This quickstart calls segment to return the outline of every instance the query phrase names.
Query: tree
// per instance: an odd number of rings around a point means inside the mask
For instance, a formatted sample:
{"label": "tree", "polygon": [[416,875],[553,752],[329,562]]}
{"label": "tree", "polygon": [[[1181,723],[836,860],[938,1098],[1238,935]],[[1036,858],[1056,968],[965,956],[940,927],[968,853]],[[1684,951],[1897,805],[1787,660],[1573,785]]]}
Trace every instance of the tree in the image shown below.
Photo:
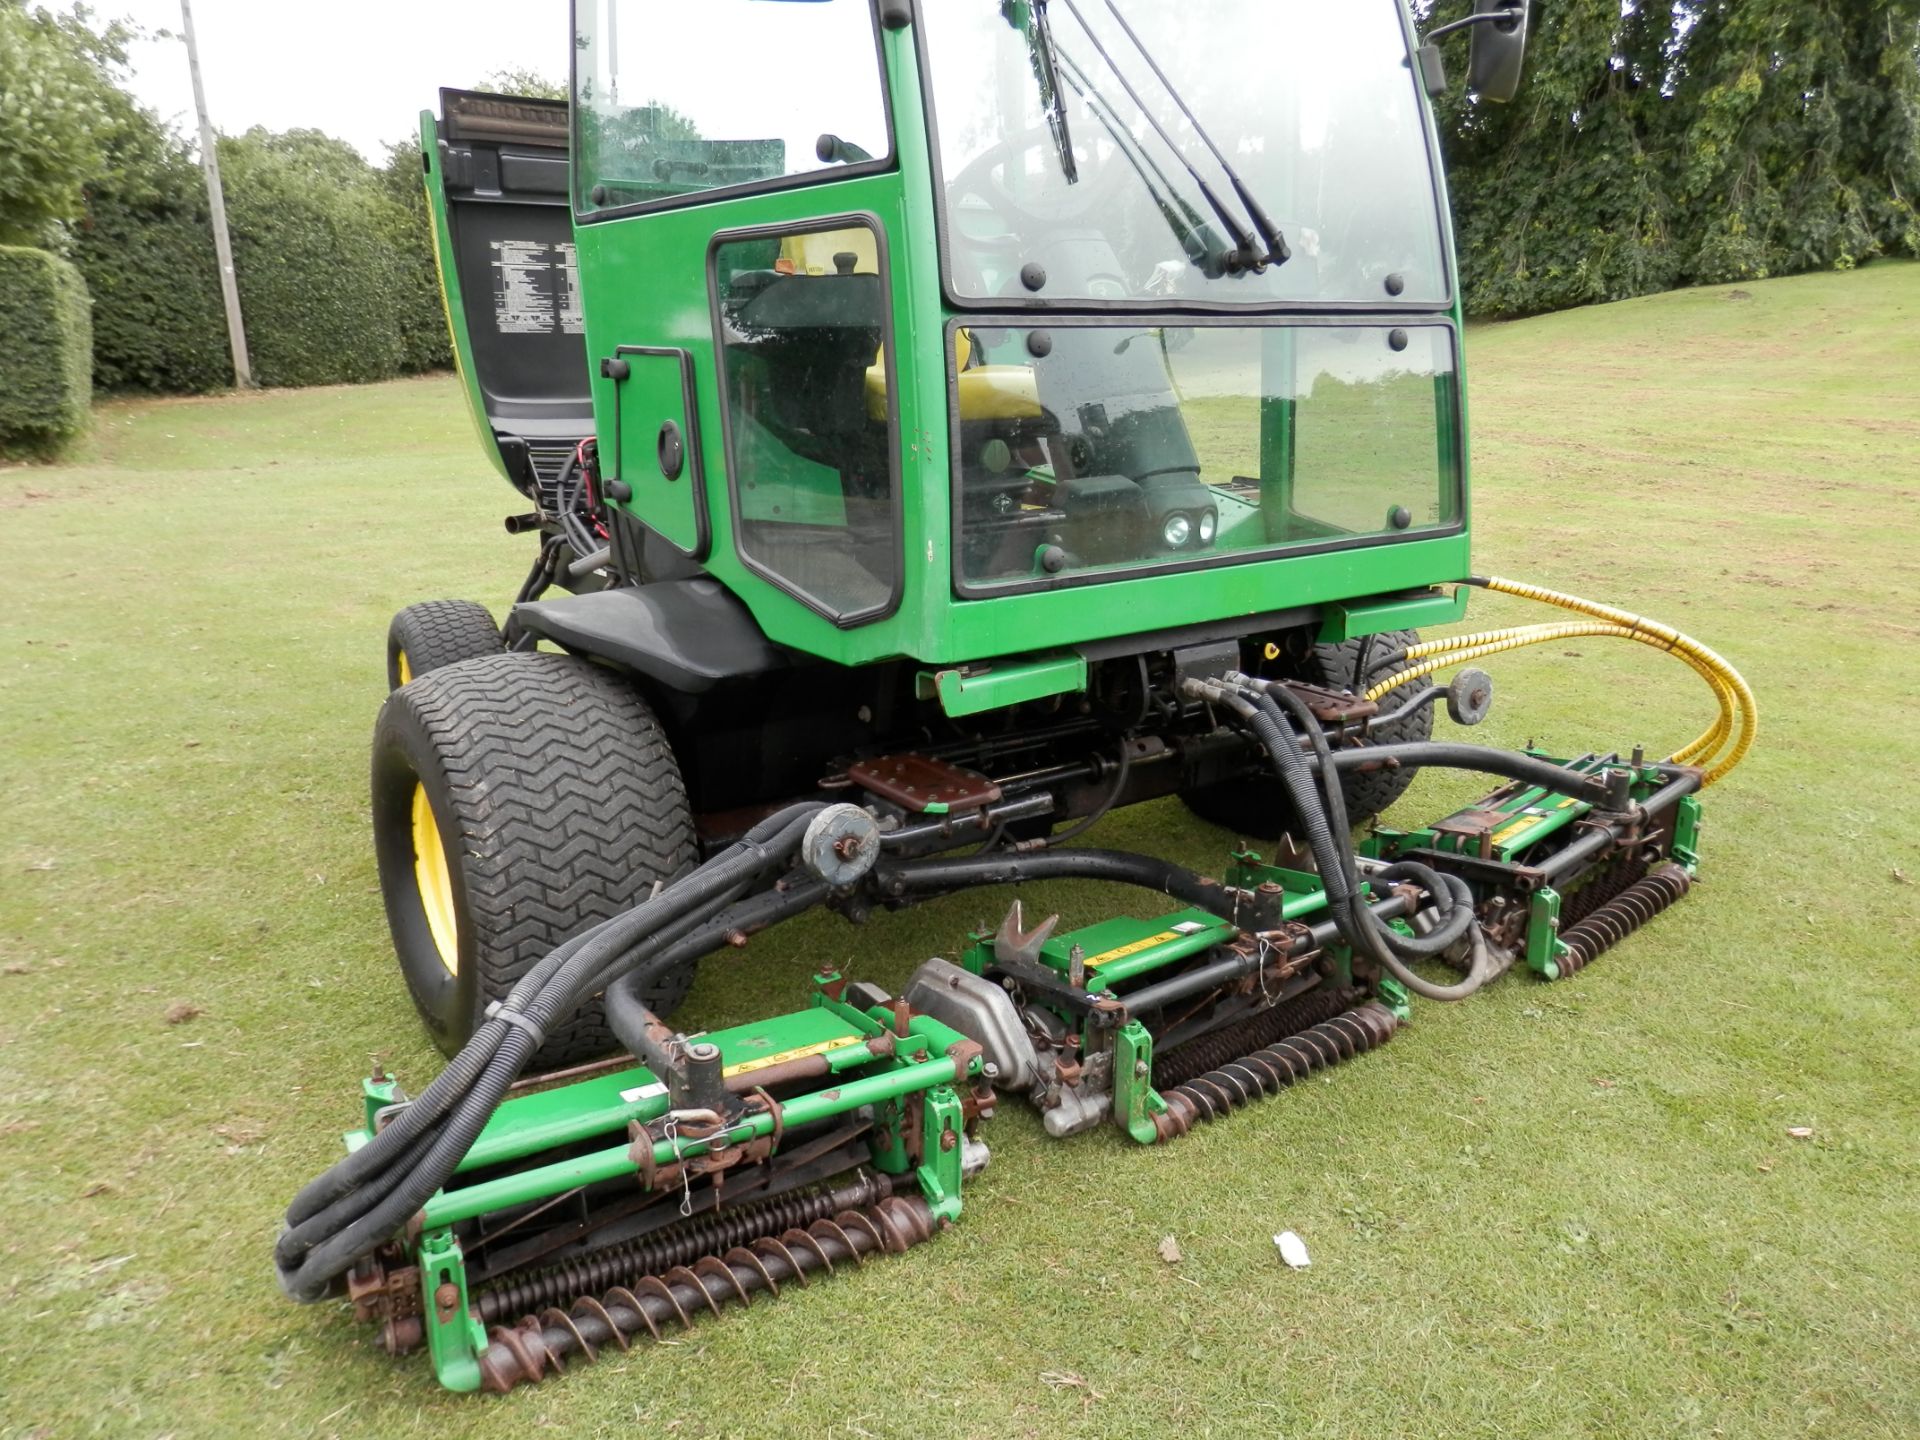
{"label": "tree", "polygon": [[490,93],[509,96],[558,100],[568,100],[568,87],[566,81],[553,81],[538,71],[521,66],[493,71],[479,82],[477,89]]}
{"label": "tree", "polygon": [[90,11],[83,6],[58,17],[39,6],[29,11],[24,0],[0,0],[0,244],[60,245],[63,226],[80,214],[84,181],[99,170],[108,133],[113,129],[116,97],[115,76],[126,64],[125,46],[132,32],[119,23],[95,30]]}
{"label": "tree", "polygon": [[114,122],[105,139],[101,165],[84,186],[84,210],[71,227],[71,250],[94,298],[94,385],[101,390],[140,389],[163,392],[204,392],[231,384],[232,372],[202,173],[182,141],[124,93],[115,91]]}
{"label": "tree", "polygon": [[1557,0],[1536,7],[1525,88],[1511,105],[1493,107],[1456,92],[1440,103],[1468,309],[1475,314],[1518,314],[1684,286],[1847,265],[1882,254],[1920,254],[1920,0]]}

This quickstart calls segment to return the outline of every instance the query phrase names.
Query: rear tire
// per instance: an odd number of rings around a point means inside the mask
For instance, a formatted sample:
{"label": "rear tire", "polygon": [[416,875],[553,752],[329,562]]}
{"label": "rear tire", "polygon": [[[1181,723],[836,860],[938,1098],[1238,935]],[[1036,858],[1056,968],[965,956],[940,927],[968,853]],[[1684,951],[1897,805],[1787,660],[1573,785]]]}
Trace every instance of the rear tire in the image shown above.
{"label": "rear tire", "polygon": [[[572,656],[505,652],[437,669],[390,694],[375,725],[371,778],[374,838],[380,878],[396,955],[421,1018],[442,1050],[454,1054],[480,1024],[485,1010],[567,937],[644,901],[657,881],[669,881],[696,860],[693,823],[678,766],[654,714],[639,694],[611,673]],[[534,1063],[552,1069],[616,1049],[597,997],[552,1030]],[[663,1016],[683,999],[696,969],[691,963],[662,978],[647,1000]]]}
{"label": "rear tire", "polygon": [[500,653],[505,648],[502,635],[490,612],[478,603],[465,600],[436,600],[410,605],[396,614],[390,624],[387,645],[387,671],[390,691],[419,676],[462,661]]}
{"label": "rear tire", "polygon": [[[1281,781],[1268,772],[1186,792],[1182,799],[1195,814],[1244,838],[1271,841],[1296,831],[1294,811]],[[1361,692],[1404,666],[1381,663],[1383,657],[1418,642],[1418,631],[1402,630],[1312,647],[1296,678],[1328,689]],[[1350,823],[1357,829],[1385,811],[1404,794],[1419,771],[1415,766],[1390,770],[1344,774],[1340,780]],[[1372,738],[1378,743],[1402,743],[1431,739],[1433,710],[1427,705],[1396,724],[1376,728]],[[1432,685],[1424,676],[1396,688],[1380,699],[1381,709],[1390,711]]]}

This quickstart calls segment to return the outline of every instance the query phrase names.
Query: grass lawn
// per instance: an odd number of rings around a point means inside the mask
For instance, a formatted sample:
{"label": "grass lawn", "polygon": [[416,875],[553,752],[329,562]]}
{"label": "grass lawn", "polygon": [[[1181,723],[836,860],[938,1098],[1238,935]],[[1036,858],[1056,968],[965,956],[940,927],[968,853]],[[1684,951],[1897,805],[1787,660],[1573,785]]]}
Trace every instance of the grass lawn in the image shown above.
{"label": "grass lawn", "polygon": [[[1636,607],[1694,633],[1744,669],[1766,712],[1760,748],[1708,801],[1703,881],[1689,900],[1564,986],[1514,977],[1465,1006],[1424,1005],[1389,1049],[1165,1148],[1139,1149],[1111,1130],[1056,1144],[1011,1103],[986,1132],[996,1154],[957,1229],[916,1253],[500,1400],[440,1393],[423,1356],[395,1363],[341,1306],[294,1308],[274,1288],[267,1252],[290,1192],[335,1157],[372,1053],[418,1087],[436,1068],[390,957],[366,830],[365,742],[383,689],[381,638],[393,609],[443,593],[503,602],[531,551],[499,528],[511,495],[481,464],[452,379],[207,400],[106,403],[88,458],[0,476],[0,1413],[0,1436],[657,1435],[1911,1436],[1920,1432],[1920,1055],[1912,992],[1919,904],[1920,264],[1678,294],[1473,331],[1469,346],[1481,568]],[[1677,747],[1706,723],[1710,698],[1682,667],[1641,647],[1591,642],[1499,659],[1493,742]],[[796,1003],[809,970],[833,963],[890,984],[1004,902],[983,893],[856,929],[810,917],[708,966],[683,1020],[718,1025]],[[1113,817],[1099,839],[1217,869],[1229,838],[1163,803]],[[1139,896],[1064,885],[1028,897],[1080,924]],[[1429,776],[1400,811],[1408,819],[1467,798],[1468,786]],[[1476,597],[1472,625],[1551,617],[1517,602]],[[1306,1238],[1313,1268],[1285,1269],[1269,1237],[1286,1227]]]}

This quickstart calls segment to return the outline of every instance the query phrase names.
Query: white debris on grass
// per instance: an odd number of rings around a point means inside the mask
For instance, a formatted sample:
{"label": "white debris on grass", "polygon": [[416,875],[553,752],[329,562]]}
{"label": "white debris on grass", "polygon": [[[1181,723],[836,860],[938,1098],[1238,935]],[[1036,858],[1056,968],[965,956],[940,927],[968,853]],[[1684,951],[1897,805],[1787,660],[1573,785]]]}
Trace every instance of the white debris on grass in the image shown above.
{"label": "white debris on grass", "polygon": [[1285,1264],[1296,1270],[1308,1268],[1311,1263],[1307,1248],[1301,1238],[1290,1230],[1274,1234],[1273,1239]]}

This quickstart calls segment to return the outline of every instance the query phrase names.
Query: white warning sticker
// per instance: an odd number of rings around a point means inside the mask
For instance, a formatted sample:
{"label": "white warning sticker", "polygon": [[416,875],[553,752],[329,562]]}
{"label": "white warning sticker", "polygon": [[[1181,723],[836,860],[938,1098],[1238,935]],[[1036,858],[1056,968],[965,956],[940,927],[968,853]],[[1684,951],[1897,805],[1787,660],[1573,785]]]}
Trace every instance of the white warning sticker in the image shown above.
{"label": "white warning sticker", "polygon": [[536,241],[502,240],[491,242],[493,279],[494,322],[500,334],[553,334],[556,324],[557,287],[552,247]]}

